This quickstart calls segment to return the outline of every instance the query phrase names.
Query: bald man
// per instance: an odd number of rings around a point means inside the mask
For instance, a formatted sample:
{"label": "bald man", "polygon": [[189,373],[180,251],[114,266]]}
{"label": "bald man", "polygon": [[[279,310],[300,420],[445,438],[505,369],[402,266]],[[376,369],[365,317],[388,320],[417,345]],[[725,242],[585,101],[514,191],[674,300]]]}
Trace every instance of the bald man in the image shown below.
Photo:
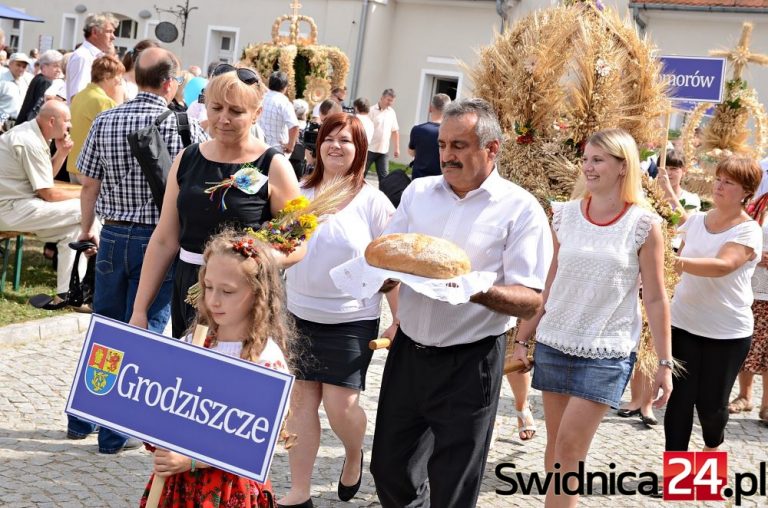
{"label": "bald man", "polygon": [[[139,90],[135,99],[102,113],[95,118],[77,161],[83,187],[81,199],[83,221],[80,239],[93,241],[98,244],[97,266],[110,268],[96,271],[93,312],[127,323],[132,312],[146,246],[159,220],[159,211],[153,200],[151,190],[136,159],[126,155],[131,153],[127,139],[128,135],[147,126],[168,111],[168,105],[178,90],[179,62],[172,53],[162,48],[148,48],[141,52],[135,67],[135,77]],[[172,287],[172,268],[166,275],[164,282],[148,313],[148,328],[161,334],[170,318]],[[140,442],[101,426],[99,433],[99,452],[109,454],[140,446]],[[175,116],[171,114],[157,126],[171,157],[175,158],[183,147]],[[68,439],[84,439],[96,427],[69,415]],[[206,140],[207,136],[196,121],[190,120],[191,142],[198,143]],[[104,223],[99,237],[95,235],[92,227],[98,214]]]}
{"label": "bald man", "polygon": [[[68,290],[70,276],[74,260],[74,251],[67,246],[69,242],[76,241],[81,228],[80,189],[56,188],[54,184],[54,176],[58,173],[72,146],[69,136],[70,118],[69,108],[62,101],[47,101],[35,119],[13,128],[0,138],[0,230],[30,232],[35,234],[41,241],[58,243],[59,259],[57,269],[57,295],[49,305],[58,305]],[[56,143],[56,154],[52,157],[49,147],[52,140]],[[85,267],[81,266],[81,276]]]}

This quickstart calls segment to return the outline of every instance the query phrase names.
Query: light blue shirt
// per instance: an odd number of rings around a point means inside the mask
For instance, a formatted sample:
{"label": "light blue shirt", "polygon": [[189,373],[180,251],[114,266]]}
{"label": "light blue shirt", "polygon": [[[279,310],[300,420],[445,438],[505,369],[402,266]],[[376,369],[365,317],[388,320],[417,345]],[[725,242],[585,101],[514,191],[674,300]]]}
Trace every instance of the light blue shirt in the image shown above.
{"label": "light blue shirt", "polygon": [[24,99],[29,83],[29,75],[25,73],[16,81],[10,71],[7,69],[0,74],[0,114],[5,115],[11,118],[15,118],[18,114]]}

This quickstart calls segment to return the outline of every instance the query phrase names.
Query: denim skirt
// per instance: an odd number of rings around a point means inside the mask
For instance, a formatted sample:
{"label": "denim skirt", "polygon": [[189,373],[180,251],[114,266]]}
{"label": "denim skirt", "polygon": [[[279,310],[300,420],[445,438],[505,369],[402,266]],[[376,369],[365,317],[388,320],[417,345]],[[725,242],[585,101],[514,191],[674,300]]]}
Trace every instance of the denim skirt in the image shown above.
{"label": "denim skirt", "polygon": [[535,348],[532,386],[538,390],[569,395],[607,405],[615,409],[619,408],[622,395],[631,376],[636,357],[634,352],[629,357],[600,359],[573,356],[541,343],[537,343]]}

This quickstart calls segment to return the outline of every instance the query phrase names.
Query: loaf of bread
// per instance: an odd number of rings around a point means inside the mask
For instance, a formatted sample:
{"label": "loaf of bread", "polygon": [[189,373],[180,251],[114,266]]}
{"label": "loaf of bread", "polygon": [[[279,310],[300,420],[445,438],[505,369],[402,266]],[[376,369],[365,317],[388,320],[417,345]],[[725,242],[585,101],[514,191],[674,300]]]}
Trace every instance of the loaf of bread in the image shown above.
{"label": "loaf of bread", "polygon": [[448,240],[416,233],[397,233],[382,236],[370,243],[365,250],[365,257],[368,264],[381,268],[436,279],[447,279],[467,274],[471,271],[471,263],[466,253],[459,247]]}

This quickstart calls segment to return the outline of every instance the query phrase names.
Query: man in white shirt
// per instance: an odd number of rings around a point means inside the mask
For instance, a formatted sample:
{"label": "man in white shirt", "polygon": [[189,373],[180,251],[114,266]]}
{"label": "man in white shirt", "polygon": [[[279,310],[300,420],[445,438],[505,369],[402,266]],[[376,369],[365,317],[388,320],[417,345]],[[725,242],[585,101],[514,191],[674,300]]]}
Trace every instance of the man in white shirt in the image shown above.
{"label": "man in white shirt", "polygon": [[288,78],[284,72],[277,71],[270,74],[268,86],[269,91],[264,98],[262,105],[262,113],[259,118],[258,122],[264,133],[266,143],[288,155],[293,151],[298,138],[299,130],[299,125],[293,105],[285,94],[288,87]]}
{"label": "man in white shirt", "polygon": [[481,99],[467,99],[454,102],[445,109],[439,135],[442,175],[417,179],[404,191],[400,205],[383,233],[420,233],[448,239],[465,250],[475,271],[489,271],[497,274],[493,287],[472,296],[467,304],[453,305],[424,296],[401,284],[396,322],[400,324],[388,356],[380,391],[371,465],[379,500],[384,508],[409,506],[468,507],[476,505],[489,448],[502,380],[506,341],[505,332],[515,325],[516,317],[531,318],[543,304],[541,295],[553,252],[552,239],[546,214],[535,198],[525,190],[501,177],[495,167],[502,140],[502,131],[490,104]]}
{"label": "man in white shirt", "polygon": [[29,57],[23,53],[13,53],[10,58],[8,68],[0,74],[0,115],[4,115],[8,119],[16,119],[28,89],[32,77],[26,71],[30,61]]}
{"label": "man in white shirt", "polygon": [[391,140],[393,147],[393,154],[395,158],[399,157],[399,128],[395,111],[392,107],[395,100],[395,93],[393,89],[385,89],[377,104],[370,109],[369,116],[374,125],[374,134],[369,145],[366,166],[366,177],[371,165],[375,163],[379,183],[388,173],[388,159]]}
{"label": "man in white shirt", "polygon": [[91,14],[87,17],[83,28],[85,40],[79,48],[74,51],[67,64],[66,71],[66,82],[67,104],[71,103],[71,98],[89,84],[91,80],[91,67],[94,60],[104,54],[114,54],[115,50],[113,43],[115,39],[115,31],[118,25],[117,19],[110,13],[101,13],[97,14]]}

